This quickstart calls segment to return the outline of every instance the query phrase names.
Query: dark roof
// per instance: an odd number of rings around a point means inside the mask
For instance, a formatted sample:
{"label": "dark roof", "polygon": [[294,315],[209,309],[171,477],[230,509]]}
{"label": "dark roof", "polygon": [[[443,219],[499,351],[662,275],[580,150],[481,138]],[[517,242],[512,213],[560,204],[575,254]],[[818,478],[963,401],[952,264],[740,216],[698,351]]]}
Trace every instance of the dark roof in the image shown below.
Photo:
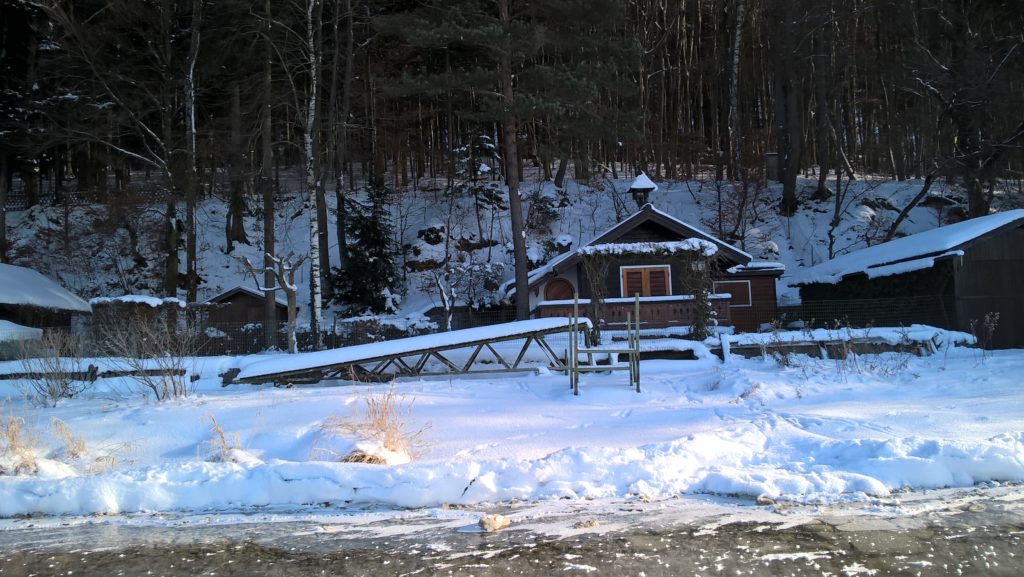
{"label": "dark roof", "polygon": [[[230,301],[230,298],[238,294],[245,294],[263,300],[265,297],[264,293],[255,290],[244,286],[236,286],[210,298],[205,302],[212,303],[220,303]],[[287,303],[275,297],[275,301],[278,306],[286,307]]]}

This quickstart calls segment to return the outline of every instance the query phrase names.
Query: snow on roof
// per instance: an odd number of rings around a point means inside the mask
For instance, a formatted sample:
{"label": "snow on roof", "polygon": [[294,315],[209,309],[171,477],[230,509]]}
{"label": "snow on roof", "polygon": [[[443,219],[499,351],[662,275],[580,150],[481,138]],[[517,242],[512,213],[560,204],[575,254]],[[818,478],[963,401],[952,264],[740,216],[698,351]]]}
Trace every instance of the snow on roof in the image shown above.
{"label": "snow on roof", "polygon": [[0,320],[0,342],[19,341],[39,339],[43,336],[43,330],[38,328],[28,327],[16,324],[12,322],[4,320]]}
{"label": "snow on roof", "polygon": [[956,250],[963,245],[979,237],[1024,218],[1024,209],[1017,209],[968,220],[890,241],[847,254],[797,273],[786,282],[790,287],[814,283],[835,284],[850,274],[864,273],[870,278],[894,275],[929,268],[940,258],[962,255],[964,251]]}
{"label": "snow on roof", "polygon": [[36,271],[27,268],[6,264],[0,264],[0,304],[23,305],[33,306],[50,309],[86,312],[92,312],[89,303],[64,288],[49,278]]}
{"label": "snow on roof", "polygon": [[168,304],[176,305],[181,308],[185,308],[186,303],[178,298],[172,297],[163,298],[146,295],[124,295],[116,297],[98,297],[90,299],[90,304],[95,305],[99,304],[120,303],[130,303],[143,304],[155,308]]}
{"label": "snow on roof", "polygon": [[642,171],[636,178],[632,184],[629,190],[647,190],[656,191],[658,188],[656,184]]}
{"label": "snow on roof", "polygon": [[785,271],[787,267],[783,263],[768,261],[752,261],[744,265],[737,265],[728,269],[727,272],[734,273],[745,271]]}
{"label": "snow on roof", "polygon": [[713,256],[718,250],[718,246],[711,242],[696,238],[690,238],[680,241],[619,243],[613,243],[589,245],[581,248],[578,252],[585,255],[604,254],[620,255],[625,254],[654,254],[658,255],[673,254],[680,252],[700,252],[707,257]]}

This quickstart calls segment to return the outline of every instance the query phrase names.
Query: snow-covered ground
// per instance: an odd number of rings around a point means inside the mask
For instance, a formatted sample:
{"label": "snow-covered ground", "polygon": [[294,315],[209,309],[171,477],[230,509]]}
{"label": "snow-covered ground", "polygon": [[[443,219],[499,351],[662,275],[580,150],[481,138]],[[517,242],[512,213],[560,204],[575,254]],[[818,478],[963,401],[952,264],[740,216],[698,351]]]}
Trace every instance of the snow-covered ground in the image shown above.
{"label": "snow-covered ground", "polygon": [[[862,500],[896,491],[1024,481],[1024,395],[1019,376],[1024,370],[1024,352],[949,348],[925,358],[889,353],[838,361],[796,357],[786,366],[760,359],[642,361],[642,394],[631,391],[622,373],[584,375],[579,398],[572,396],[566,376],[542,372],[488,377],[428,378],[398,382],[396,392],[406,402],[410,431],[428,424],[425,449],[406,464],[382,465],[337,462],[361,440],[324,429],[333,417],[347,418],[362,405],[365,395],[386,393],[387,383],[281,389],[243,385],[221,387],[217,374],[235,359],[206,359],[197,368],[202,377],[191,397],[162,403],[107,393],[111,379],[103,379],[81,398],[63,401],[55,408],[39,408],[19,399],[17,381],[0,381],[3,417],[16,416],[37,439],[38,473],[0,475],[0,517],[33,513],[73,515],[149,511],[243,511],[262,506],[293,507],[329,503],[339,506],[436,507],[445,504],[472,504],[569,499],[655,499],[698,493],[770,498],[806,503]],[[83,455],[70,457],[51,424],[56,417],[87,444]],[[233,462],[218,461],[212,418],[223,428]]]}

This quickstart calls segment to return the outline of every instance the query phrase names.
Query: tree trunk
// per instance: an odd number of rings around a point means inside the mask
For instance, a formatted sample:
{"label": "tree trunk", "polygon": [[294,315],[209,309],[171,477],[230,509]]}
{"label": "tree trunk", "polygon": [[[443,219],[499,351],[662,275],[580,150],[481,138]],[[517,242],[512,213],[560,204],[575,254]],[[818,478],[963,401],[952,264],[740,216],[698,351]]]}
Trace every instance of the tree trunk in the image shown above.
{"label": "tree trunk", "polygon": [[565,155],[559,161],[558,167],[556,173],[554,180],[554,184],[556,188],[564,188],[564,182],[567,169],[567,160]]}
{"label": "tree trunk", "polygon": [[276,345],[276,330],[277,318],[275,294],[275,277],[273,271],[274,262],[271,255],[275,254],[275,239],[274,190],[272,170],[273,160],[273,141],[271,115],[273,102],[272,81],[272,66],[274,51],[270,36],[272,25],[271,0],[264,0],[264,26],[265,58],[262,82],[262,98],[263,114],[261,132],[261,151],[260,184],[262,196],[263,221],[264,283],[265,290],[264,317],[265,345],[270,348]]}
{"label": "tree trunk", "polygon": [[[831,132],[831,116],[829,102],[830,65],[831,43],[826,33],[819,30],[814,35],[815,54],[814,59],[814,81],[816,107],[815,122],[815,137],[817,148],[817,158],[819,170],[817,188],[811,199],[818,200],[825,200],[832,194],[827,185],[827,180],[831,165],[829,144]],[[826,24],[825,30],[829,29],[832,24]],[[839,189],[835,193],[839,196]]]}
{"label": "tree trunk", "polygon": [[775,96],[777,136],[780,172],[783,184],[783,195],[779,210],[782,216],[791,216],[795,213],[798,202],[796,194],[796,179],[798,175],[802,132],[800,112],[798,108],[799,98],[793,78],[795,64],[792,45],[793,23],[789,8],[789,0],[780,0],[773,3],[776,20],[772,23]]}
{"label": "tree trunk", "polygon": [[339,249],[339,266],[343,271],[348,254],[345,197],[343,182],[343,168],[348,161],[348,117],[351,111],[354,71],[354,15],[351,0],[345,0],[346,28],[345,69],[342,86],[340,118],[341,122],[339,128],[337,158],[337,166],[335,176],[337,185],[336,190],[337,215],[336,224]]}
{"label": "tree trunk", "polygon": [[7,255],[7,241],[6,208],[8,195],[9,179],[9,155],[5,152],[0,152],[0,263],[4,263],[8,262]]}
{"label": "tree trunk", "polygon": [[245,163],[245,145],[242,134],[241,123],[240,87],[236,83],[232,92],[232,101],[230,123],[231,134],[230,139],[229,193],[228,210],[226,222],[226,235],[227,253],[233,252],[233,242],[248,244],[244,225],[245,199],[244,195],[245,189],[244,177]]}
{"label": "tree trunk", "polygon": [[180,239],[180,230],[178,225],[176,201],[172,193],[167,203],[165,221],[165,256],[164,294],[168,297],[175,297],[177,293],[177,284],[179,271],[178,246]]}
{"label": "tree trunk", "polygon": [[309,79],[304,136],[304,142],[306,177],[306,187],[309,195],[310,245],[310,326],[313,350],[319,350],[321,341],[320,327],[322,310],[321,273],[321,255],[320,212],[322,190],[319,180],[317,123],[317,95],[319,84],[320,47],[317,38],[320,15],[318,0],[307,0],[306,15],[306,46],[309,71]]}
{"label": "tree trunk", "polygon": [[745,16],[745,0],[736,0],[736,12],[734,28],[730,74],[728,122],[728,135],[731,147],[731,165],[730,172],[734,179],[741,179],[740,173],[742,169],[742,147],[739,124],[738,93],[742,30]]}
{"label": "tree trunk", "polygon": [[[525,233],[521,199],[519,189],[518,155],[516,122],[513,112],[514,95],[511,53],[512,48],[506,36],[501,57],[500,67],[502,96],[504,100],[504,117],[502,122],[505,177],[508,189],[511,218],[516,294],[516,320],[526,320],[529,316],[528,264],[526,252]],[[499,0],[498,4],[500,20],[507,32],[511,25],[510,0]]]}
{"label": "tree trunk", "polygon": [[196,108],[197,100],[195,74],[195,69],[198,58],[201,38],[202,8],[203,0],[193,0],[191,20],[191,35],[185,80],[185,92],[184,99],[186,130],[186,144],[187,164],[185,168],[186,234],[186,302],[193,303],[197,300],[198,283],[197,256],[196,211],[199,181],[198,183],[196,140]]}

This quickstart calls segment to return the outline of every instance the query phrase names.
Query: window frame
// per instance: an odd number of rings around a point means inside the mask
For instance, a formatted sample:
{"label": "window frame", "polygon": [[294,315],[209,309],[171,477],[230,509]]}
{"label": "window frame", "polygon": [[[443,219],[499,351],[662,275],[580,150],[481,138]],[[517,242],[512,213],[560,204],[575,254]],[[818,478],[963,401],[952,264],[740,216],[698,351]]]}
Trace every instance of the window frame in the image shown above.
{"label": "window frame", "polygon": [[[672,296],[672,276],[671,265],[667,264],[658,264],[654,265],[619,265],[620,295],[624,298],[633,298],[633,295],[626,295],[626,271],[640,270],[642,272],[641,289],[641,298],[655,296]],[[661,269],[665,271],[666,277],[666,289],[667,293],[664,295],[650,295],[650,271],[654,269]]]}
{"label": "window frame", "polygon": [[[720,293],[718,289],[720,284],[746,284],[747,304],[733,304],[730,302],[730,308],[749,308],[753,307],[752,290],[752,282],[748,279],[735,279],[733,280],[715,280],[713,286],[715,293]],[[729,293],[735,295],[731,290]]]}

